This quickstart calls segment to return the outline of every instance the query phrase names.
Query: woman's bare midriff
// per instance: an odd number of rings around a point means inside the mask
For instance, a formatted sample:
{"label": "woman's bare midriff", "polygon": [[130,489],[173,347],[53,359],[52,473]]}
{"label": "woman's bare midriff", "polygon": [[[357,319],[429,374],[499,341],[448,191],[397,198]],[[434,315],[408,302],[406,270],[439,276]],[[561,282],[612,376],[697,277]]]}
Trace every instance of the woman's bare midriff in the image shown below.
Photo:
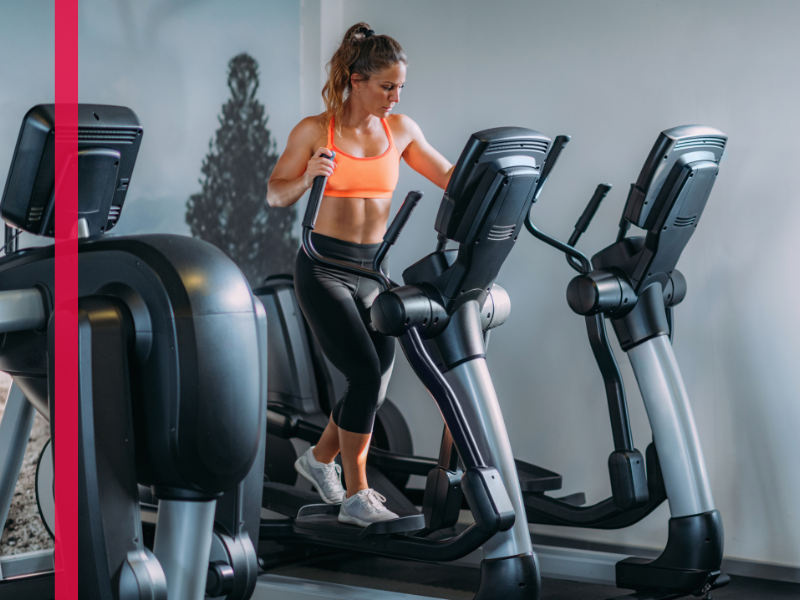
{"label": "woman's bare midriff", "polygon": [[391,199],[378,199],[348,198],[324,196],[321,203],[314,231],[316,233],[341,240],[361,244],[381,243],[386,230],[391,207]]}

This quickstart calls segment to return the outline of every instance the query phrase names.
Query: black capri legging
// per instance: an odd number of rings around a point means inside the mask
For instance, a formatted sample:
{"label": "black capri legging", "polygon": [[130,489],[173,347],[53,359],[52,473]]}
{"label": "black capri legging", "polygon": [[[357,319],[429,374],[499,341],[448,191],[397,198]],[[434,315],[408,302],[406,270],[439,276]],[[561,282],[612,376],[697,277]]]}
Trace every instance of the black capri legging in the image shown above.
{"label": "black capri legging", "polygon": [[[332,410],[333,421],[345,431],[366,434],[372,432],[376,412],[385,395],[394,362],[395,340],[377,332],[371,323],[369,313],[372,303],[381,290],[377,282],[316,264],[300,249],[295,262],[295,289],[299,305],[318,343],[329,360],[346,378],[348,385],[345,395]],[[351,262],[361,266],[370,266],[380,244],[357,244],[313,233],[311,242],[323,256]]]}

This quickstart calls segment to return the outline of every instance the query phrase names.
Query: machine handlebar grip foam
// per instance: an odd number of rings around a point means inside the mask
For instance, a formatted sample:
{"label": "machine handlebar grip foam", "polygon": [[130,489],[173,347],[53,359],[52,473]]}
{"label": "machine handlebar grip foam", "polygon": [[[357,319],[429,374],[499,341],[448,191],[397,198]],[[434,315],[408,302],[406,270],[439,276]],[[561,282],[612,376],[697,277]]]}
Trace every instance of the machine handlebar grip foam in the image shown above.
{"label": "machine handlebar grip foam", "polygon": [[404,201],[384,236],[383,240],[390,245],[394,245],[401,232],[423,195],[422,191],[410,191],[407,195]]}
{"label": "machine handlebar grip foam", "polygon": [[581,233],[585,232],[590,224],[603,200],[612,188],[612,185],[607,183],[600,183],[597,187],[593,195],[582,214],[575,225],[575,230]]}

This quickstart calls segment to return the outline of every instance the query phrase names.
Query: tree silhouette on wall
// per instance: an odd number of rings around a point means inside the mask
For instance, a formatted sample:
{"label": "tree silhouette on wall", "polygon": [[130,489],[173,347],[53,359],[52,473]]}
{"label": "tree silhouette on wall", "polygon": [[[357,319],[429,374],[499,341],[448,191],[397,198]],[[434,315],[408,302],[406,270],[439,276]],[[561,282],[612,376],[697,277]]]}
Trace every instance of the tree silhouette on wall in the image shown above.
{"label": "tree silhouette on wall", "polygon": [[259,85],[258,62],[245,52],[230,60],[228,67],[228,85],[232,97],[223,105],[215,138],[209,142],[209,151],[202,164],[201,191],[192,195],[187,202],[186,220],[193,236],[213,244],[225,252],[240,268],[253,286],[259,285],[266,275],[290,272],[299,242],[291,233],[296,217],[295,208],[270,208],[266,201],[267,182],[278,159],[275,142],[269,131],[264,107],[255,97]]}

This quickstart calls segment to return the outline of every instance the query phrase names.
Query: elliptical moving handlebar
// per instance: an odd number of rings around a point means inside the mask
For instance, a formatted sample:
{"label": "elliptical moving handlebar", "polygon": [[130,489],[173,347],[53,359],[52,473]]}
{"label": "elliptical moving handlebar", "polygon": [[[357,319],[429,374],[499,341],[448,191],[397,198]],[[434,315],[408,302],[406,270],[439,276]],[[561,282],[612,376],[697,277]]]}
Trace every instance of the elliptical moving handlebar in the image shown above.
{"label": "elliptical moving handlebar", "polygon": [[[593,195],[582,214],[579,218],[575,225],[574,230],[567,243],[568,246],[574,247],[583,233],[587,230],[601,203],[611,189],[613,185],[605,183],[601,183],[597,187]],[[581,273],[587,273],[583,269],[583,264],[579,265],[571,254],[567,254],[566,258],[568,263],[572,268]]]}
{"label": "elliptical moving handlebar", "polygon": [[424,194],[419,191],[410,191],[407,196],[389,227],[383,239],[389,246],[393,245],[396,241],[414,209]]}
{"label": "elliptical moving handlebar", "polygon": [[320,191],[324,189],[327,178],[323,176],[317,176],[314,181],[302,223],[303,229],[309,229],[313,230],[316,222],[320,205],[321,194]]}
{"label": "elliptical moving handlebar", "polygon": [[574,226],[574,231],[568,241],[568,245],[574,246],[582,234],[587,230],[601,203],[613,186],[607,183],[600,183],[597,187],[593,195],[582,214]]}
{"label": "elliptical moving handlebar", "polygon": [[[533,205],[538,198],[560,154],[571,138],[567,135],[559,135],[555,139],[545,160],[537,187],[534,196],[534,200],[529,209],[524,222],[525,227],[532,235],[566,254],[569,264],[581,273],[589,273],[592,269],[588,258],[570,244],[566,244],[544,233],[533,224],[530,215]],[[595,200],[597,205],[590,213],[588,206],[576,225],[580,224],[588,214],[585,225],[587,226],[604,195],[597,200],[599,188],[590,202],[590,207]],[[575,260],[579,262],[581,266],[576,265]]]}
{"label": "elliptical moving handlebar", "polygon": [[386,233],[373,261],[373,269],[377,272],[382,273],[381,265],[390,247],[394,245],[411,214],[423,196],[423,193],[419,191],[410,191],[388,228]]}
{"label": "elliptical moving handlebar", "polygon": [[[604,316],[595,314],[586,316],[587,331],[594,356],[604,381],[616,451],[630,451],[634,450],[622,378],[608,339]],[[529,210],[525,220],[525,226],[534,237],[565,253],[569,265],[584,276],[594,270],[587,256],[574,247],[580,237],[587,229],[603,200],[611,189],[612,185],[603,183],[598,185],[593,195],[576,223],[569,241],[565,243],[539,230],[532,222]],[[539,194],[560,153],[569,141],[569,136],[559,135],[555,140],[542,168],[542,174],[535,198]]]}

